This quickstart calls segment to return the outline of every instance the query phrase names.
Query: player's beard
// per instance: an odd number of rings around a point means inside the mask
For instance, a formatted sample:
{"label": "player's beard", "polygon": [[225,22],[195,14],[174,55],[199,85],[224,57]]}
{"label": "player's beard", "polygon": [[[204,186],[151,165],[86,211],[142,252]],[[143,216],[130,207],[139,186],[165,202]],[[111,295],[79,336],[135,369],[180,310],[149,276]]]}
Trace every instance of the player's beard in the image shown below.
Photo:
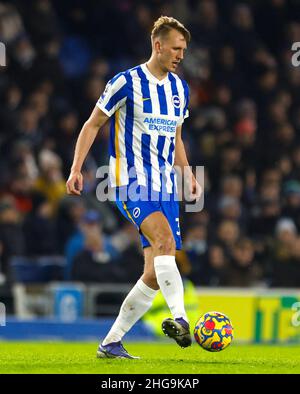
{"label": "player's beard", "polygon": [[169,63],[165,66],[165,72],[172,72],[176,71],[176,66],[175,68],[173,62]]}

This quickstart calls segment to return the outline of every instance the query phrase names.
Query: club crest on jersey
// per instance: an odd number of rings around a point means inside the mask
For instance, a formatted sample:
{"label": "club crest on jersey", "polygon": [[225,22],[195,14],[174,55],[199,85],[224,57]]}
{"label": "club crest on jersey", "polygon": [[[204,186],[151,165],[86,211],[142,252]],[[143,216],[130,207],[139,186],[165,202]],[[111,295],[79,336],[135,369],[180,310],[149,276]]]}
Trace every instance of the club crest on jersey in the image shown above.
{"label": "club crest on jersey", "polygon": [[180,99],[178,95],[173,95],[172,98],[172,102],[175,108],[180,108]]}
{"label": "club crest on jersey", "polygon": [[135,209],[134,207],[133,214],[134,218],[135,218],[139,217],[140,213],[140,209],[141,208],[137,207]]}

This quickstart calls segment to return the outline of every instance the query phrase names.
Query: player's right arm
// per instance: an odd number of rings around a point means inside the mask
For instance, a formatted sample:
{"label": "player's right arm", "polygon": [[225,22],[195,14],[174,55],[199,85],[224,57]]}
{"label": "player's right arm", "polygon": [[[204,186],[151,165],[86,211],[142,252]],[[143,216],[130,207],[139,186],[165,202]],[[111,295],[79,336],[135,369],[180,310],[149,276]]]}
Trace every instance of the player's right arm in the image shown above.
{"label": "player's right arm", "polygon": [[91,146],[94,141],[99,130],[105,123],[115,112],[118,109],[125,104],[127,96],[127,80],[123,73],[119,73],[107,83],[105,90],[99,99],[89,119],[85,123],[80,133],[76,144],[74,158],[69,178],[66,184],[67,193],[70,194],[80,195],[83,188],[83,178],[81,172],[81,168]]}
{"label": "player's right arm", "polygon": [[97,106],[95,106],[94,110],[89,118],[84,124],[76,142],[74,157],[69,177],[66,184],[67,193],[69,194],[80,195],[83,188],[83,179],[81,171],[82,165],[96,137],[99,130],[106,122],[110,118]]}

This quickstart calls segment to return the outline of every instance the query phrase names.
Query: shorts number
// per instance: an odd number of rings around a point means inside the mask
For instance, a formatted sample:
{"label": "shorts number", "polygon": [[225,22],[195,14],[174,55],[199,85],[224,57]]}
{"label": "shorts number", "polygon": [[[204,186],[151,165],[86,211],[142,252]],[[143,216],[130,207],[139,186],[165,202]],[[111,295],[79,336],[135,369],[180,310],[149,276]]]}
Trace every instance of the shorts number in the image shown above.
{"label": "shorts number", "polygon": [[180,236],[180,231],[179,218],[176,218],[175,220],[178,224],[178,230],[176,231],[176,235]]}

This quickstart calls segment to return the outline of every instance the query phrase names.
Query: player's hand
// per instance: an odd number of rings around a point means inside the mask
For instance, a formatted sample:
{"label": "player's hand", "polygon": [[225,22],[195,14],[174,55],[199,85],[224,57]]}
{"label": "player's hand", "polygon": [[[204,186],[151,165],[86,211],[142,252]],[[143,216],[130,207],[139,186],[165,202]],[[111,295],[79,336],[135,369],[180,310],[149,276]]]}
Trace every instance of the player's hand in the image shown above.
{"label": "player's hand", "polygon": [[71,195],[81,195],[81,192],[83,188],[83,177],[80,171],[71,171],[70,175],[66,183],[66,185],[67,193]]}
{"label": "player's hand", "polygon": [[190,187],[190,199],[192,200],[199,201],[202,194],[203,190],[200,184],[199,184],[193,174],[192,177]]}

